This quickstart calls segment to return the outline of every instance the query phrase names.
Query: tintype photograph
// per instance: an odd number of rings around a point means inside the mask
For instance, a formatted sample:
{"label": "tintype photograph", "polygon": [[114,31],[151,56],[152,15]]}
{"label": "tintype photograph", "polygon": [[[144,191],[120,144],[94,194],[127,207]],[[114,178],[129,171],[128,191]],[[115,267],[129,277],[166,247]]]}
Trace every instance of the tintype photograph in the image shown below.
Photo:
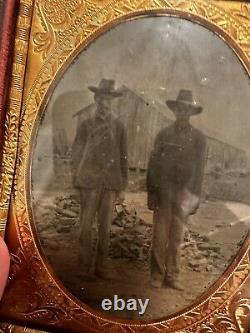
{"label": "tintype photograph", "polygon": [[37,133],[32,152],[31,179],[32,212],[39,241],[44,257],[68,291],[81,301],[104,314],[119,318],[152,320],[172,314],[189,306],[213,285],[232,262],[249,230],[250,220],[250,154],[249,77],[244,67],[230,46],[213,32],[196,23],[176,17],[163,16],[141,18],[121,23],[99,37],[80,53],[67,68],[53,91],[37,126]]}

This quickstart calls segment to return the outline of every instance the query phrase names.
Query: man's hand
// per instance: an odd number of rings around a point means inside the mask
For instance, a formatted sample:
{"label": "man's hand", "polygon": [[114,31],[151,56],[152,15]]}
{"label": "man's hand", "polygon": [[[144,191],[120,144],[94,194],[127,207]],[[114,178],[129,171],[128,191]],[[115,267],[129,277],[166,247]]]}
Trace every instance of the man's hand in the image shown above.
{"label": "man's hand", "polygon": [[10,259],[8,250],[6,245],[4,242],[2,237],[0,235],[0,299],[1,299],[8,277],[9,271]]}
{"label": "man's hand", "polygon": [[197,195],[192,193],[187,189],[183,189],[182,192],[179,193],[177,200],[177,204],[181,211],[184,217],[188,217],[190,215],[194,215],[197,211],[199,207],[200,203],[200,199]]}
{"label": "man's hand", "polygon": [[117,202],[118,204],[122,204],[125,200],[125,191],[119,191],[118,194],[117,198]]}

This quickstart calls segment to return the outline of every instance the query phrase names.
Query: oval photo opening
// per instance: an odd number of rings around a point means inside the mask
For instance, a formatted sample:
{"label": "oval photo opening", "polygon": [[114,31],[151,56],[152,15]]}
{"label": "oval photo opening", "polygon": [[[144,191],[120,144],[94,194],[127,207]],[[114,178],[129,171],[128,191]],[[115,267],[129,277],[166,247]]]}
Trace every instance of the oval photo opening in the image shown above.
{"label": "oval photo opening", "polygon": [[181,18],[163,16],[142,18],[122,23],[98,38],[79,54],[65,72],[52,94],[39,126],[32,157],[31,187],[33,218],[43,252],[58,277],[70,293],[102,314],[116,318],[153,320],[165,317],[189,306],[221,276],[236,255],[249,230],[250,220],[250,155],[249,76],[234,52],[223,40],[206,28]]}

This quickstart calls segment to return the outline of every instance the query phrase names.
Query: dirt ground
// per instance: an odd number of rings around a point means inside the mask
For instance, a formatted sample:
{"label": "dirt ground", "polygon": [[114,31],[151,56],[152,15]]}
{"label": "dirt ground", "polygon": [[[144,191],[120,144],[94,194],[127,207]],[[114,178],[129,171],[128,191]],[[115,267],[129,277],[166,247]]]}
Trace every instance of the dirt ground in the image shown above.
{"label": "dirt ground", "polygon": [[94,308],[101,310],[101,301],[105,298],[112,298],[115,294],[124,299],[135,298],[150,299],[146,312],[141,318],[137,312],[129,311],[117,312],[105,312],[106,316],[110,315],[128,319],[143,319],[147,320],[160,318],[180,310],[189,305],[211,286],[227,267],[234,257],[247,234],[250,224],[250,206],[244,203],[215,200],[207,200],[203,202],[197,214],[191,217],[187,225],[184,242],[182,248],[181,273],[181,281],[186,290],[181,292],[166,287],[159,289],[152,288],[150,284],[149,271],[149,261],[152,230],[152,213],[146,208],[146,192],[126,194],[126,210],[117,213],[113,222],[111,234],[110,267],[113,277],[109,282],[99,279],[93,282],[84,282],[81,277],[81,269],[78,263],[78,226],[79,207],[73,193],[67,193],[63,196],[56,192],[51,192],[46,198],[40,197],[34,207],[34,213],[36,217],[38,233],[42,248],[50,264],[67,289],[80,300]]}

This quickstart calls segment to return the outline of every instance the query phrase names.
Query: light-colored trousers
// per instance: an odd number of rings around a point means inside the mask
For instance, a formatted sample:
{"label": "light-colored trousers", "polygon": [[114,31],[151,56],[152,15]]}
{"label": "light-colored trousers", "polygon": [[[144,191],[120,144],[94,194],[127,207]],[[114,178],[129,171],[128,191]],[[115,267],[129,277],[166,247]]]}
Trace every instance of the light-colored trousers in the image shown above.
{"label": "light-colored trousers", "polygon": [[[102,188],[96,189],[80,189],[80,203],[81,207],[80,218],[80,262],[86,271],[91,269],[92,262],[96,255],[96,267],[101,268],[104,264],[105,259],[108,257],[110,237],[110,230],[113,214],[113,210],[117,194],[116,191],[109,190]],[[97,217],[98,229],[98,235],[97,254],[93,253],[92,234],[92,225]]]}
{"label": "light-colored trousers", "polygon": [[153,221],[153,235],[151,255],[151,278],[162,281],[165,280],[170,282],[174,281],[178,281],[180,270],[180,263],[181,245],[184,239],[185,226],[189,215],[194,213],[197,210],[199,198],[185,190],[181,193],[175,193],[170,189],[167,191],[161,191],[158,208],[154,210]]}

